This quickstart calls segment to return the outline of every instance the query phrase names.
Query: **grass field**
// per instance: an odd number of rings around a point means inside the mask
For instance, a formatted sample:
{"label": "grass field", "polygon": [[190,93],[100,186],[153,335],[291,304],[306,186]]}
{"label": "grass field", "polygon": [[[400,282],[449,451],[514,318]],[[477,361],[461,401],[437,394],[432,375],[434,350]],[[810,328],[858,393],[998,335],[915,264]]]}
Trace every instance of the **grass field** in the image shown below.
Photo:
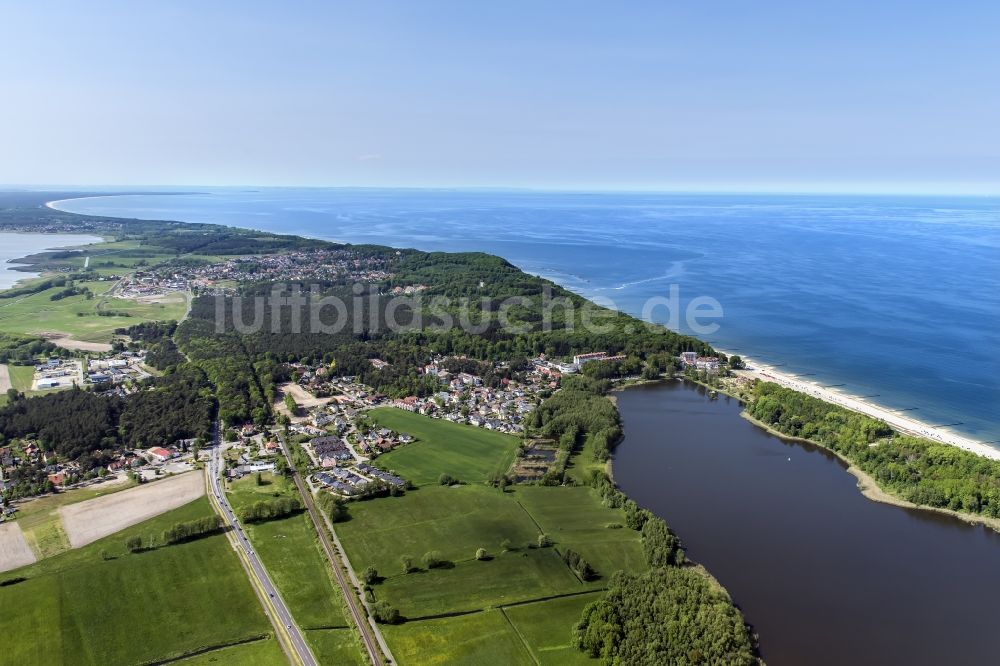
{"label": "grass field", "polygon": [[375,587],[375,597],[388,600],[406,619],[417,619],[449,613],[472,611],[557,595],[578,593],[587,589],[568,568],[553,548],[535,548],[497,554],[492,560],[459,562],[453,568],[437,569],[393,577]]}
{"label": "grass field", "polygon": [[401,625],[384,627],[383,632],[399,664],[473,664],[485,666],[502,666],[534,663],[530,654],[500,610],[490,611],[455,617],[406,623]]}
{"label": "grass field", "polygon": [[21,392],[27,393],[31,389],[34,373],[34,366],[25,366],[9,364],[8,369],[11,381],[12,387]]}
{"label": "grass field", "polygon": [[[373,587],[375,597],[390,602],[407,621],[383,630],[400,664],[449,663],[516,663],[566,664],[595,663],[571,646],[571,631],[586,603],[600,596],[609,576],[618,570],[645,571],[646,565],[638,532],[625,527],[625,512],[604,506],[599,495],[588,486],[515,486],[504,493],[481,482],[497,469],[508,465],[517,442],[514,438],[392,409],[379,409],[371,414],[380,425],[417,436],[419,441],[378,458],[379,463],[422,485],[400,497],[388,497],[350,503],[348,520],[337,525],[337,532],[356,571],[374,564],[383,580]],[[583,583],[560,557],[567,548],[576,551],[598,571],[599,579]],[[450,567],[424,570],[421,560],[425,552],[434,550],[453,563]],[[442,471],[465,481],[465,485],[446,487],[435,484]],[[408,555],[421,571],[403,575],[399,557]],[[542,532],[553,541],[552,548],[529,547]],[[478,547],[485,548],[494,559],[479,562],[473,558]],[[501,553],[500,542],[508,539],[513,549]]]}
{"label": "grass field", "polygon": [[436,483],[441,473],[446,473],[464,482],[479,483],[486,481],[494,473],[503,474],[507,472],[515,456],[518,440],[512,436],[466,425],[461,425],[438,419],[434,419],[395,408],[377,408],[369,412],[370,417],[378,424],[398,432],[409,434],[418,440],[379,457],[376,462],[381,467],[394,470],[417,485]]}
{"label": "grass field", "polygon": [[[125,327],[145,321],[176,319],[181,318],[186,310],[186,305],[182,297],[164,303],[141,303],[136,301],[104,297],[115,283],[111,281],[79,281],[74,286],[89,288],[94,295],[91,300],[82,295],[71,296],[54,301],[49,298],[63,288],[56,287],[26,296],[0,300],[0,331],[29,335],[57,332],[67,334],[78,340],[90,342],[109,342],[115,328]],[[125,313],[129,316],[98,316],[98,307],[105,311]]]}
{"label": "grass field", "polygon": [[[305,512],[283,519],[245,526],[246,532],[308,642],[320,663],[364,663],[360,645],[349,625],[345,614],[340,590],[336,587],[311,521]],[[277,495],[296,495],[294,485],[285,479],[262,473],[263,485],[257,487],[255,477],[251,476],[230,484],[230,499],[234,508]]]}
{"label": "grass field", "polygon": [[571,549],[577,552],[592,565],[603,578],[620,569],[640,573],[647,569],[639,533],[624,527],[613,529],[608,525],[625,525],[624,511],[605,507],[594,490],[586,486],[562,487],[526,486],[517,488],[515,498],[553,542],[560,551]]}
{"label": "grass field", "polygon": [[586,604],[601,598],[602,593],[596,592],[587,594],[561,598],[503,608],[503,612],[514,629],[524,642],[538,663],[545,665],[584,665],[597,663],[573,646],[571,629],[579,620]]}
{"label": "grass field", "polygon": [[209,502],[204,498],[86,546],[2,575],[5,581],[24,576],[24,581],[0,587],[0,635],[4,636],[4,662],[22,664],[82,663],[89,664],[138,663],[176,658],[202,650],[268,636],[271,628],[232,549],[223,534],[140,553],[128,553],[123,543],[130,534],[148,538],[174,523],[210,514]]}
{"label": "grass field", "polygon": [[182,659],[174,663],[180,664],[184,666],[287,666],[288,662],[277,640],[273,638],[268,638],[213,650],[195,656]]}
{"label": "grass field", "polygon": [[492,554],[498,554],[501,541],[508,539],[518,547],[537,540],[538,531],[518,505],[499,490],[482,485],[444,486],[424,486],[399,498],[389,497],[350,504],[350,520],[337,526],[337,532],[342,538],[353,566],[360,569],[373,564],[384,577],[400,572],[400,555],[407,554],[417,561],[428,551],[437,550],[447,559],[459,561],[473,558],[477,549],[482,547]]}

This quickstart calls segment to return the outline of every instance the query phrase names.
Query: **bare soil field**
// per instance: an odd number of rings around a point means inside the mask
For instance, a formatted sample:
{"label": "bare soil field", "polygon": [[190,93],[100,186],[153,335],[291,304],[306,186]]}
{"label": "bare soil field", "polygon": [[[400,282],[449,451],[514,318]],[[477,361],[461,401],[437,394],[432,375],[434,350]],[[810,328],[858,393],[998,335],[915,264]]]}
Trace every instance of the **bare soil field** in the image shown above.
{"label": "bare soil field", "polygon": [[0,572],[15,569],[35,562],[36,558],[28,544],[18,522],[0,524]]}
{"label": "bare soil field", "polygon": [[5,364],[0,364],[0,393],[4,393],[12,387],[8,366]]}
{"label": "bare soil field", "polygon": [[296,402],[299,406],[307,409],[313,407],[326,404],[330,401],[330,397],[321,398],[317,398],[295,383],[287,383],[280,386],[279,388],[283,395],[287,393],[292,395]]}
{"label": "bare soil field", "polygon": [[56,345],[63,348],[73,350],[99,352],[106,352],[111,351],[112,347],[110,343],[88,342],[74,339],[70,335],[60,332],[45,332],[40,335]]}
{"label": "bare soil field", "polygon": [[73,548],[79,547],[193,501],[205,493],[205,479],[201,472],[195,471],[90,500],[62,507],[59,511],[65,531]]}

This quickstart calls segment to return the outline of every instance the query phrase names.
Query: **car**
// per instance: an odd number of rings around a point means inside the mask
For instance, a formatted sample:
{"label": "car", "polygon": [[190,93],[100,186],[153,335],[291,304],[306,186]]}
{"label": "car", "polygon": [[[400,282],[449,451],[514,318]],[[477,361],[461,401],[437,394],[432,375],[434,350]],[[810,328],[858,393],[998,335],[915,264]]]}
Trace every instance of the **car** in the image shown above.
{"label": "car", "polygon": [[286,628],[290,630],[293,627],[289,624],[285,626],[287,627]]}

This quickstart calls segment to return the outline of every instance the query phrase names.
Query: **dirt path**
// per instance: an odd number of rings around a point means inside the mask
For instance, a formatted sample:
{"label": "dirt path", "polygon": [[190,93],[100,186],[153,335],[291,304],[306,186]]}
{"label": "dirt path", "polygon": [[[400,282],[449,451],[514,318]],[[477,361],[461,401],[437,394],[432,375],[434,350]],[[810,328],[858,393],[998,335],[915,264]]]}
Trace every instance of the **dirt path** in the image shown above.
{"label": "dirt path", "polygon": [[12,386],[8,365],[4,364],[0,364],[0,394],[5,394]]}
{"label": "dirt path", "polygon": [[15,522],[0,524],[0,572],[14,569],[34,563],[36,559],[24,536],[19,524]]}
{"label": "dirt path", "polygon": [[79,547],[183,505],[203,495],[205,491],[203,475],[196,471],[89,500],[59,508],[65,532],[73,549]]}

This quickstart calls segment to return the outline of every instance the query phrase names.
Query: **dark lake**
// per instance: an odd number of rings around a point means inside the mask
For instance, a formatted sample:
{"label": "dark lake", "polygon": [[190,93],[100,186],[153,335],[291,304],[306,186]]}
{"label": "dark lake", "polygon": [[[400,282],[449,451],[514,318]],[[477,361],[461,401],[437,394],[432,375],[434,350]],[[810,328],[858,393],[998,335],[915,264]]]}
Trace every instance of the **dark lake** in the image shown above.
{"label": "dark lake", "polygon": [[616,394],[625,425],[625,437],[614,456],[614,478],[628,495],[666,520],[682,539],[691,558],[707,567],[729,591],[759,635],[762,655],[770,666],[836,664],[1000,664],[1000,534],[940,514],[904,509],[867,500],[857,489],[855,478],[829,452],[776,438],[740,417],[740,403],[723,397],[712,401],[702,388],[674,381],[635,387]]}

